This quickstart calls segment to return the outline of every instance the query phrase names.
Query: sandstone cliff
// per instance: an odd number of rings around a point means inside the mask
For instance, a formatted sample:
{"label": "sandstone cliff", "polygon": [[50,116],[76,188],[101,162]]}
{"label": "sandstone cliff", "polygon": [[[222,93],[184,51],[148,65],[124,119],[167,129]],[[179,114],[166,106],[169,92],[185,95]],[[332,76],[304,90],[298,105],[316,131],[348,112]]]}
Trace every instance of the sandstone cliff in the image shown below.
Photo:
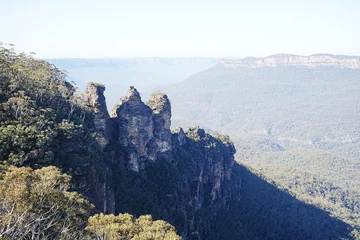
{"label": "sandstone cliff", "polygon": [[246,67],[250,68],[269,67],[284,66],[307,67],[318,67],[322,66],[327,67],[334,67],[354,69],[360,69],[360,57],[344,56],[325,54],[319,54],[308,56],[304,56],[285,54],[278,54],[270,56],[263,58],[255,58],[249,57],[238,60],[227,60],[225,59],[220,61],[220,65],[224,66],[226,68],[235,68]]}
{"label": "sandstone cliff", "polygon": [[219,213],[224,213],[231,203],[240,199],[241,195],[241,189],[239,177],[233,171],[235,148],[227,136],[218,134],[208,134],[202,129],[198,127],[185,129],[176,128],[172,134],[170,130],[171,120],[171,105],[167,96],[159,92],[153,93],[146,104],[142,101],[139,93],[134,87],[130,87],[127,94],[114,108],[110,117],[107,111],[103,93],[105,89],[103,86],[91,83],[84,94],[84,101],[93,113],[93,127],[99,144],[110,158],[105,163],[107,167],[106,178],[101,181],[96,179],[96,199],[103,198],[103,202],[96,201],[99,208],[105,211],[128,212],[138,215],[143,214],[151,214],[156,218],[167,220],[175,226],[185,239],[207,239],[209,230],[214,223],[214,217]]}
{"label": "sandstone cliff", "polygon": [[147,104],[151,109],[153,114],[154,128],[154,134],[159,152],[163,153],[172,150],[170,124],[171,126],[171,106],[168,97],[164,94],[160,92],[152,93]]}
{"label": "sandstone cliff", "polygon": [[90,108],[90,109],[93,114],[93,125],[96,139],[101,147],[105,147],[108,143],[109,139],[110,138],[108,134],[110,123],[109,124],[110,118],[107,109],[106,102],[104,94],[105,88],[103,85],[91,82],[88,85],[83,95],[83,101],[86,106]]}
{"label": "sandstone cliff", "polygon": [[120,145],[124,147],[128,160],[128,168],[134,171],[138,171],[144,168],[146,161],[155,161],[156,157],[156,148],[154,136],[154,124],[151,109],[142,102],[140,95],[134,87],[131,86],[126,96],[121,99],[119,104],[115,106],[111,114],[111,116],[116,123],[116,127],[118,131]]}
{"label": "sandstone cliff", "polygon": [[119,137],[118,141],[125,150],[128,161],[127,163],[128,169],[138,172],[140,170],[145,168],[147,162],[154,162],[157,158],[158,154],[167,152],[172,149],[170,126],[171,111],[170,102],[166,95],[159,92],[152,94],[148,103],[146,104],[142,101],[139,93],[134,87],[130,87],[129,91],[125,97],[121,98],[120,103],[115,106],[111,114],[111,116],[115,123]]}
{"label": "sandstone cliff", "polygon": [[[104,94],[105,86],[101,84],[89,82],[83,96],[83,104],[89,108],[90,116],[90,125],[91,133],[102,150],[108,145],[112,137],[111,133],[113,130],[113,125],[107,110],[106,102]],[[106,213],[115,213],[115,196],[114,189],[107,184],[106,179],[101,179],[98,172],[94,169],[87,180],[91,189],[88,194],[97,208]],[[102,168],[106,169],[108,168],[103,161],[105,159],[100,159],[102,160],[96,164]]]}

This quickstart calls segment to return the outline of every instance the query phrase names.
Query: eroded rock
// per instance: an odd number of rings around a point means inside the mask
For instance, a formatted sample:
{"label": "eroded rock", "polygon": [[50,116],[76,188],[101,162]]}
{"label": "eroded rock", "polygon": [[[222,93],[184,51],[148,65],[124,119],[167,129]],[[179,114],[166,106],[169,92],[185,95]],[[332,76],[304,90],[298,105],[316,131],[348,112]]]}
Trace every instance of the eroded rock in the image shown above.
{"label": "eroded rock", "polygon": [[87,87],[83,95],[83,103],[92,110],[93,116],[93,121],[92,121],[94,129],[94,135],[96,139],[101,147],[105,147],[109,142],[109,133],[110,117],[107,110],[106,102],[104,94],[105,86],[101,84],[90,82]]}
{"label": "eroded rock", "polygon": [[[226,210],[231,202],[241,197],[241,185],[239,180],[234,177],[233,169],[235,148],[228,136],[215,133],[209,134],[199,127],[186,128],[185,132],[182,128],[176,128],[171,134],[171,105],[167,96],[159,92],[153,93],[146,104],[142,101],[139,93],[134,87],[130,87],[127,93],[113,109],[110,119],[116,132],[108,140],[115,149],[112,150],[114,159],[112,164],[123,172],[130,171],[141,173],[137,175],[130,174],[133,178],[126,180],[121,184],[115,187],[118,193],[127,192],[127,197],[141,199],[142,204],[147,205],[147,211],[152,214],[159,214],[177,226],[183,236],[193,236],[198,239],[206,239],[212,223],[206,216],[213,216]],[[95,115],[94,119],[100,121],[93,126],[99,131],[107,128],[106,120],[108,115],[104,103],[103,90],[102,86],[90,85],[83,97],[89,107],[93,108]],[[102,186],[103,190],[98,190],[101,194],[97,194],[99,206],[110,212],[116,209],[112,201],[108,201],[120,196],[112,195],[113,191],[107,191],[108,187],[99,180],[98,189]],[[132,211],[132,204],[120,197],[116,203],[124,211]],[[160,201],[154,204],[164,204],[166,205],[152,208],[153,200]],[[115,174],[118,170],[108,168],[109,173]],[[182,219],[181,222],[172,222],[173,219]],[[134,187],[135,191],[128,191]],[[105,200],[101,203],[101,196]],[[159,209],[166,206],[166,209]]]}
{"label": "eroded rock", "polygon": [[156,148],[154,149],[156,145],[154,137],[154,123],[151,109],[142,101],[139,92],[134,87],[130,87],[125,97],[121,98],[120,103],[116,105],[111,114],[111,117],[116,121],[119,135],[119,143],[124,147],[125,147],[128,154],[129,162],[128,168],[135,171],[138,171],[143,168],[146,160],[155,161],[156,157]]}
{"label": "eroded rock", "polygon": [[172,150],[170,124],[171,126],[171,105],[167,95],[160,92],[156,92],[151,94],[150,98],[147,104],[151,109],[153,113],[154,129],[154,133],[155,139],[157,146],[159,152],[164,152]]}

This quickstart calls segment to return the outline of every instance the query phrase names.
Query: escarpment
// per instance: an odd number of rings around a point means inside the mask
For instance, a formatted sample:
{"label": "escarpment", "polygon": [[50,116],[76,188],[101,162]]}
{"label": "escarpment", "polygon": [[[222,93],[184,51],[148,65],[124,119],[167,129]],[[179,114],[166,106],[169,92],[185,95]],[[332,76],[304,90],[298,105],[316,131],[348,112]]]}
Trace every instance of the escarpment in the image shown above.
{"label": "escarpment", "polygon": [[167,152],[172,149],[170,126],[171,111],[170,102],[166,95],[161,93],[153,93],[147,105],[142,101],[139,93],[134,87],[130,87],[129,91],[125,97],[121,98],[120,103],[116,105],[112,111],[111,116],[118,132],[118,142],[125,150],[128,169],[138,172],[140,170],[145,168],[147,162],[154,162],[157,158],[158,154]]}
{"label": "escarpment", "polygon": [[270,56],[263,58],[257,58],[249,57],[237,60],[224,59],[220,61],[220,65],[226,68],[233,68],[233,69],[246,67],[247,68],[275,67],[281,66],[304,67],[308,68],[321,67],[334,67],[352,69],[360,69],[360,57],[354,56],[347,56],[324,54],[318,54],[307,56],[303,56],[287,54],[278,54]]}
{"label": "escarpment", "polygon": [[[113,178],[104,180],[115,194],[113,204],[104,200],[107,205],[115,204],[115,213],[128,212],[136,215],[145,214],[151,214],[154,218],[163,219],[174,225],[184,239],[209,239],[208,235],[216,215],[224,212],[241,197],[240,179],[233,169],[235,148],[228,136],[217,134],[209,134],[199,127],[185,129],[177,128],[171,133],[171,105],[167,95],[157,92],[152,94],[146,104],[142,101],[139,93],[134,87],[130,87],[127,93],[114,108],[109,116],[106,107],[104,95],[104,87],[90,83],[84,95],[84,101],[93,111],[93,124],[100,147],[104,145],[109,157],[107,175]],[[105,199],[108,191],[101,190]]]}

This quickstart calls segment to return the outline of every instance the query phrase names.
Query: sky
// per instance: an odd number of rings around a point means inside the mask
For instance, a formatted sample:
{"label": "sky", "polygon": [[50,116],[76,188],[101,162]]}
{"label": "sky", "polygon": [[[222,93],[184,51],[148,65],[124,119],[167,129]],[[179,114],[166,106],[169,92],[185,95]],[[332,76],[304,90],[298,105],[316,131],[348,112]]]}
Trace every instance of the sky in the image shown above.
{"label": "sky", "polygon": [[0,0],[0,42],[15,44],[16,51],[35,52],[37,57],[48,58],[99,58],[108,57],[112,58],[133,57],[244,57],[248,56],[263,57],[278,53],[306,55],[324,53],[360,56],[360,0],[215,0],[68,0]]}

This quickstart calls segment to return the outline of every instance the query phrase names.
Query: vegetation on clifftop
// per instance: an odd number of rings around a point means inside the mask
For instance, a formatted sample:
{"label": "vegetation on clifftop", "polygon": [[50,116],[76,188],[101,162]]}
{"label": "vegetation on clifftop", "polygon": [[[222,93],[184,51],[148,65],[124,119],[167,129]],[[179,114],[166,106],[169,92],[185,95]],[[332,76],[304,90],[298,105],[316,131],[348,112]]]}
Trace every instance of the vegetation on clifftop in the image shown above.
{"label": "vegetation on clifftop", "polygon": [[[0,227],[0,239],[93,239],[97,236],[93,230],[97,223],[93,220],[99,216],[90,217],[97,212],[93,204],[89,202],[88,198],[94,199],[92,195],[96,186],[100,181],[104,182],[106,171],[105,163],[109,158],[107,153],[100,148],[94,137],[91,121],[92,115],[88,108],[82,105],[80,97],[75,94],[76,88],[66,80],[66,73],[46,61],[34,59],[31,55],[15,53],[11,46],[0,45]],[[173,227],[164,221],[153,221],[151,217],[144,216],[135,221],[136,224],[125,222],[120,228],[127,228],[136,235],[125,235],[131,239],[158,239],[162,236],[172,236],[168,239],[179,239]],[[101,239],[124,239],[124,231],[119,231],[114,235],[113,229],[105,229]],[[114,223],[107,221],[111,226],[117,223],[114,219]],[[109,218],[106,214],[99,218]],[[117,218],[125,218],[121,214]],[[89,230],[84,230],[87,225]]]}

